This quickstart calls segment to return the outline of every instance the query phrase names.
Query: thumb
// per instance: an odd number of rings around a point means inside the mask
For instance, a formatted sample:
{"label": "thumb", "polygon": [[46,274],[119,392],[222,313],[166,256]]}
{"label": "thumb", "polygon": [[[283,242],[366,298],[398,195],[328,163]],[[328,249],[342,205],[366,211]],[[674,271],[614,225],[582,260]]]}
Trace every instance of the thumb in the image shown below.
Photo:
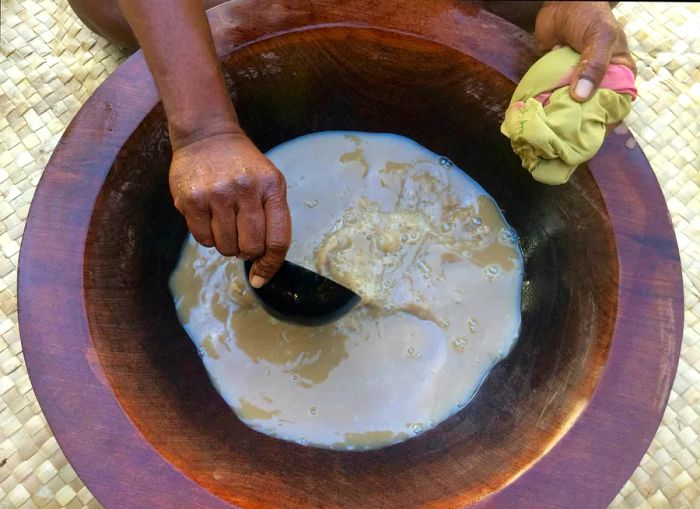
{"label": "thumb", "polygon": [[289,209],[284,194],[268,199],[264,205],[266,220],[266,242],[264,255],[253,263],[249,276],[251,285],[255,288],[263,286],[276,273],[283,263],[291,242],[291,219]]}
{"label": "thumb", "polygon": [[572,74],[570,92],[571,97],[578,102],[583,102],[589,99],[599,86],[605,75],[610,59],[617,32],[607,23],[593,24],[586,37],[586,45],[581,53],[581,58],[579,63]]}

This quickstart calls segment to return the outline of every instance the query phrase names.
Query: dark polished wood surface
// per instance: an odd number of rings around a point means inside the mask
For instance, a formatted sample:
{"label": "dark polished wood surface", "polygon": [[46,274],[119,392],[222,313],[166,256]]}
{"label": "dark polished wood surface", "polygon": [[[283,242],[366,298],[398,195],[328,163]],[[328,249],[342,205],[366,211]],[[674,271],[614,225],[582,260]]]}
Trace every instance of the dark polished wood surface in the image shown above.
{"label": "dark polished wood surface", "polygon": [[493,195],[521,236],[526,262],[522,335],[511,355],[491,372],[472,404],[434,429],[405,443],[374,452],[342,453],[302,447],[258,434],[240,423],[211,387],[196,352],[177,321],[166,283],[187,230],[170,199],[166,179],[170,151],[155,89],[140,53],[133,56],[100,87],[72,122],[55,151],[35,195],[21,252],[19,288],[21,336],[32,383],[59,443],[86,484],[107,508],[330,507],[605,507],[637,465],[657,427],[669,393],[679,353],[683,305],[678,251],[663,197],[642,151],[624,147],[630,134],[612,134],[594,161],[579,169],[569,185],[554,188],[537,184],[521,166],[497,128],[517,79],[535,58],[529,37],[501,19],[460,2],[442,1],[282,1],[267,9],[247,0],[226,3],[210,12],[216,42],[243,127],[263,150],[304,133],[337,128],[405,134],[464,168]]}

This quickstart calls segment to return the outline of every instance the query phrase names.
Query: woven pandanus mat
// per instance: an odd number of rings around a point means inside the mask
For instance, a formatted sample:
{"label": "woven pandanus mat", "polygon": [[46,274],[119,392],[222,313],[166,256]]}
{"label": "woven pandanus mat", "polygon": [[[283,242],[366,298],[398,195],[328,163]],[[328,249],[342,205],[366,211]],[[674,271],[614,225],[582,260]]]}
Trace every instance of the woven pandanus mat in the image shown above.
{"label": "woven pandanus mat", "polygon": [[[89,95],[123,60],[127,54],[90,32],[74,15],[65,0],[3,0],[0,9],[0,306],[0,509],[101,507],[73,471],[54,439],[35,397],[24,365],[17,325],[17,268],[19,247],[32,195],[49,157],[65,127]],[[639,97],[627,122],[651,163],[664,191],[676,230],[683,265],[686,311],[682,354],[671,397],[658,432],[637,470],[610,506],[614,508],[700,508],[700,140],[700,4],[622,3],[614,11],[627,30],[633,54],[639,63]]]}

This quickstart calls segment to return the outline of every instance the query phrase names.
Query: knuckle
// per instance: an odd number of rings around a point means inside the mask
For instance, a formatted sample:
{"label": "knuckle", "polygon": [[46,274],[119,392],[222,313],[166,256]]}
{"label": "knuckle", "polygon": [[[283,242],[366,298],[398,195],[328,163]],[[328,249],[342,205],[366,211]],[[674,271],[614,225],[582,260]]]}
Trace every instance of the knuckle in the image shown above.
{"label": "knuckle", "polygon": [[268,182],[268,188],[273,196],[275,194],[283,196],[286,194],[286,180],[283,174],[278,171],[273,171],[269,177]]}
{"label": "knuckle", "polygon": [[262,277],[267,279],[271,277],[276,271],[278,267],[278,264],[268,258],[260,258],[255,264],[253,271]]}
{"label": "knuckle", "polygon": [[263,197],[266,202],[276,197],[282,197],[286,196],[286,180],[283,174],[275,168],[272,168],[272,171],[267,172],[264,176],[262,183]]}
{"label": "knuckle", "polygon": [[588,39],[589,44],[592,44],[598,51],[607,52],[614,45],[618,38],[618,27],[610,21],[604,20],[594,25],[591,36]]}
{"label": "knuckle", "polygon": [[208,225],[199,219],[194,217],[190,214],[185,216],[188,228],[197,242],[207,247],[214,247],[214,240],[213,236],[209,230]]}
{"label": "knuckle", "polygon": [[280,171],[276,170],[272,174],[271,178],[274,183],[280,187],[285,186],[286,186],[286,180],[284,176]]}
{"label": "knuckle", "polygon": [[238,215],[240,229],[249,231],[249,236],[255,241],[264,236],[265,226],[265,218],[263,209],[255,204],[248,201],[244,201],[239,208]]}
{"label": "knuckle", "polygon": [[233,201],[234,191],[233,186],[228,182],[218,182],[212,186],[210,192],[212,200],[218,203],[228,203]]}
{"label": "knuckle", "polygon": [[192,232],[194,237],[197,242],[206,247],[213,247],[214,245],[213,239],[208,235],[206,235],[199,233]]}
{"label": "knuckle", "polygon": [[244,192],[250,191],[254,189],[255,184],[255,180],[252,175],[247,173],[243,173],[236,176],[234,180],[235,186],[237,190]]}
{"label": "knuckle", "polygon": [[260,258],[264,254],[265,250],[264,245],[259,242],[249,242],[241,246],[241,254],[246,257],[251,259]]}
{"label": "knuckle", "polygon": [[175,198],[173,202],[176,209],[182,214],[184,214],[185,206],[183,199],[179,196]]}
{"label": "knuckle", "polygon": [[216,246],[219,253],[224,256],[231,257],[235,257],[240,255],[240,250],[237,246],[227,245],[222,245],[220,244]]}
{"label": "knuckle", "polygon": [[199,210],[205,207],[206,203],[206,198],[207,194],[203,189],[199,188],[194,188],[186,192],[182,193],[181,197],[183,202],[184,206]]}
{"label": "knuckle", "polygon": [[607,18],[599,18],[596,23],[596,31],[598,36],[602,38],[606,38],[613,39],[617,36],[618,30],[618,26],[616,22]]}
{"label": "knuckle", "polygon": [[283,256],[287,251],[289,247],[290,243],[287,239],[270,239],[267,243],[267,251],[274,254]]}
{"label": "knuckle", "polygon": [[605,74],[607,67],[607,63],[596,60],[591,60],[593,61],[588,62],[584,71],[582,74],[585,77],[596,79],[597,78],[602,78]]}

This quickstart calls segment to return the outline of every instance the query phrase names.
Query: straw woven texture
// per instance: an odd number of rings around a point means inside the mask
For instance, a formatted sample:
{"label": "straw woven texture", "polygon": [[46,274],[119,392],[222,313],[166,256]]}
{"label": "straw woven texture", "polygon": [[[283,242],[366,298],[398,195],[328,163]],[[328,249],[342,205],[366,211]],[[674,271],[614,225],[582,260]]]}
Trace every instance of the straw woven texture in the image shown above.
{"label": "straw woven texture", "polygon": [[[0,223],[0,509],[101,507],[78,478],[60,450],[39,407],[26,372],[17,325],[17,268],[19,247],[28,210],[38,179],[63,130],[88,96],[126,57],[122,51],[90,32],[73,14],[65,0],[3,0],[0,15]],[[632,51],[639,63],[640,96],[627,122],[648,157],[664,191],[675,226],[683,264],[686,311],[682,356],[667,410],[655,438],[634,475],[609,507],[614,508],[700,508],[700,137],[700,4],[638,4],[629,2],[618,6],[615,13],[626,27]]]}

